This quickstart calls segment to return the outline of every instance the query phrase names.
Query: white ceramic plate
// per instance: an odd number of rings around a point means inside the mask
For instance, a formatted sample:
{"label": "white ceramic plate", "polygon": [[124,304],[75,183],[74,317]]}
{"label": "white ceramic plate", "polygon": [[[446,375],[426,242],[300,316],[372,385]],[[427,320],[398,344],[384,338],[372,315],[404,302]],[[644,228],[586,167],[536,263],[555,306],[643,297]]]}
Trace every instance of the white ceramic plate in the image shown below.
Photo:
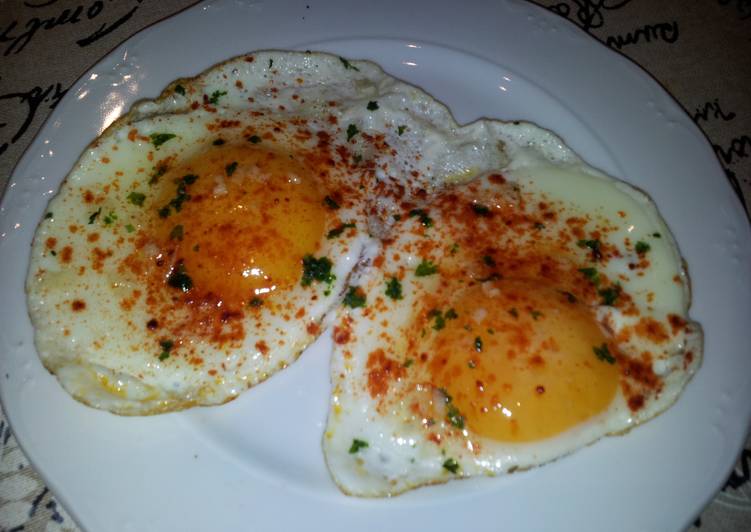
{"label": "white ceramic plate", "polygon": [[[341,530],[362,532],[388,529],[472,530],[678,530],[686,526],[723,483],[742,444],[751,409],[751,360],[748,356],[748,318],[751,314],[751,237],[745,216],[704,137],[675,103],[647,74],[556,16],[523,1],[476,2],[471,5],[426,0],[375,2],[287,0],[266,3],[230,1],[204,3],[139,33],[102,60],[70,90],[16,168],[0,211],[0,370],[3,403],[19,442],[55,493],[82,526],[90,530]],[[328,394],[328,338],[324,337],[292,367],[225,406],[147,418],[122,418],[87,408],[70,399],[40,365],[34,350],[23,288],[31,237],[50,197],[87,143],[138,99],[153,97],[173,78],[192,75],[229,56],[264,48],[320,49],[379,62],[390,73],[421,86],[449,105],[461,123],[481,116],[532,120],[561,134],[589,162],[648,191],[657,202],[687,259],[694,286],[693,316],[706,330],[706,362],[674,408],[624,437],[609,438],[545,467],[505,477],[458,482],[418,490],[390,500],[359,500],[341,495],[327,475],[320,447]]]}

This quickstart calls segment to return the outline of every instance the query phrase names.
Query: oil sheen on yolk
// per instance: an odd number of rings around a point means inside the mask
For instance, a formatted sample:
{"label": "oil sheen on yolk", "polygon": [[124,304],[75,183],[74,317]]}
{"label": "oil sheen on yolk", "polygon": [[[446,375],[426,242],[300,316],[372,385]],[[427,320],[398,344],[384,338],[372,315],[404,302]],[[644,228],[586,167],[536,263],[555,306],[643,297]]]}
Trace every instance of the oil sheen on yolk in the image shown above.
{"label": "oil sheen on yolk", "polygon": [[446,328],[435,335],[434,356],[431,366],[434,382],[447,390],[469,429],[474,433],[500,441],[522,442],[538,440],[556,435],[604,411],[614,398],[618,382],[618,366],[598,359],[592,349],[606,341],[590,310],[580,304],[568,302],[557,290],[531,282],[507,280],[469,288],[453,306],[460,318],[446,321]]}
{"label": "oil sheen on yolk", "polygon": [[[198,293],[211,294],[230,306],[241,306],[258,297],[264,298],[300,282],[304,254],[315,252],[323,236],[326,212],[322,202],[324,196],[310,170],[288,154],[243,145],[214,148],[161,178],[166,189],[161,205],[167,204],[176,195],[177,181],[187,174],[199,177],[185,188],[190,200],[184,202],[180,211],[158,220],[160,240],[176,247],[175,262],[180,261]],[[173,232],[182,225],[182,235]]]}

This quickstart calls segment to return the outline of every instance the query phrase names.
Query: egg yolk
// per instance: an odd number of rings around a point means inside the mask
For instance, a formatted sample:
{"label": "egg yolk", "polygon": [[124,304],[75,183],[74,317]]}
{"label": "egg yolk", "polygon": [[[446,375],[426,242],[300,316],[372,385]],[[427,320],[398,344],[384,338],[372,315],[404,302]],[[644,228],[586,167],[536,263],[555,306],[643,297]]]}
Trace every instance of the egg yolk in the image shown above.
{"label": "egg yolk", "polygon": [[466,290],[454,304],[455,319],[446,319],[444,328],[434,335],[433,353],[430,364],[433,382],[447,391],[449,421],[457,425],[465,424],[474,433],[500,441],[521,442],[538,440],[556,435],[604,411],[614,399],[618,382],[617,365],[597,357],[593,348],[603,346],[606,340],[590,309],[569,299],[554,288],[527,281],[503,280],[484,283]]}
{"label": "egg yolk", "polygon": [[322,202],[325,194],[313,172],[290,154],[272,151],[250,145],[214,147],[160,178],[164,189],[160,205],[157,234],[165,249],[174,249],[172,271],[185,272],[195,293],[214,296],[231,308],[261,300],[300,282],[302,271],[302,258],[309,253],[314,253],[323,237],[326,213]]}

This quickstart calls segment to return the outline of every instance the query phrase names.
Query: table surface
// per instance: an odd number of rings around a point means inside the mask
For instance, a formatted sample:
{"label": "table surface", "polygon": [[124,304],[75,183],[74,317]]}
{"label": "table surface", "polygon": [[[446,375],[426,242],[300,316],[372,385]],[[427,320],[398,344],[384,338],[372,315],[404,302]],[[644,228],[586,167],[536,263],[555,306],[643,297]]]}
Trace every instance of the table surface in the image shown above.
{"label": "table surface", "polygon": [[[707,136],[730,182],[747,208],[751,201],[751,101],[747,85],[751,77],[751,1],[747,0],[581,0],[537,0],[539,4],[571,20],[595,38],[633,60],[655,78],[670,92]],[[196,3],[192,0],[98,2],[83,0],[0,0],[0,192],[4,189],[13,168],[50,113],[71,85],[103,56],[139,30]],[[13,437],[13,433],[0,409],[0,530],[79,530],[31,466]],[[751,530],[751,439],[726,484],[693,525],[692,530],[715,531]],[[81,5],[80,17],[74,16]]]}

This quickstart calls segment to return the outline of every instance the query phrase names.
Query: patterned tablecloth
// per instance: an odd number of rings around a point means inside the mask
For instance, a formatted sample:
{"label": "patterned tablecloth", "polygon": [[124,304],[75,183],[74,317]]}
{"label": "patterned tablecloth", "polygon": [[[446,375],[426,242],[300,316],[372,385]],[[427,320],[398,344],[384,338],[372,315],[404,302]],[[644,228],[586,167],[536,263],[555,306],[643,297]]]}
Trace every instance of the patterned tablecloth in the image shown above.
{"label": "patterned tablecloth", "polygon": [[[751,204],[751,99],[748,87],[751,80],[751,0],[541,0],[537,3],[570,20],[608,46],[632,59],[656,78],[671,93],[706,134],[728,178],[746,205]],[[89,0],[0,0],[0,191],[4,188],[12,169],[49,114],[77,78],[113,48],[144,27],[195,3],[191,0],[146,1],[142,0],[99,1]],[[40,479],[16,443],[11,429],[0,411],[0,530],[78,530],[77,526]],[[728,481],[691,529],[704,532],[751,530],[751,445],[749,441]]]}

